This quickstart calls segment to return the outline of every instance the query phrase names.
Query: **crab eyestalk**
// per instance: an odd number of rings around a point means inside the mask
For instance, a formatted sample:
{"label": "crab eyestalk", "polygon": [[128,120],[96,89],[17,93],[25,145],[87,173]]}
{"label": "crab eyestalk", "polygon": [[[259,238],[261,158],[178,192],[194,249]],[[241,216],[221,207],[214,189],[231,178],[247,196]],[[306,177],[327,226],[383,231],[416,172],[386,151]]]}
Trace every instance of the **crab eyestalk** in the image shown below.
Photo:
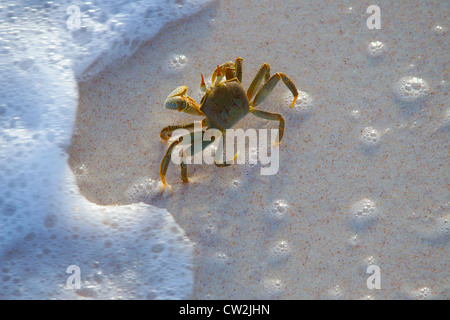
{"label": "crab eyestalk", "polygon": [[220,83],[225,74],[221,72],[219,65],[217,65],[217,67],[214,73],[213,73],[211,81],[214,86],[218,86]]}
{"label": "crab eyestalk", "polygon": [[235,78],[235,68],[230,67],[226,67],[225,70],[225,76],[227,80],[229,80]]}
{"label": "crab eyestalk", "polygon": [[202,91],[206,91],[207,90],[206,85],[204,81],[204,78],[202,73],[201,75],[201,81],[200,88]]}

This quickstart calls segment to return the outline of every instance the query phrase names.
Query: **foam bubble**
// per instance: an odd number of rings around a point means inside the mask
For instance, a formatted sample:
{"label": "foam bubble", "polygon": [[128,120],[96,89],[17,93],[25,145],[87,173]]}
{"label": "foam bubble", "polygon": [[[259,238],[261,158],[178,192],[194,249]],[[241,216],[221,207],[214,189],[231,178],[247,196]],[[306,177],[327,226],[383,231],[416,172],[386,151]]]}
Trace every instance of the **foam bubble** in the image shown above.
{"label": "foam bubble", "polygon": [[173,54],[169,59],[167,64],[169,72],[176,72],[181,70],[185,67],[188,62],[188,60],[186,56],[182,54]]}
{"label": "foam bubble", "polygon": [[353,228],[358,230],[367,228],[373,224],[377,219],[379,214],[374,202],[367,198],[363,198],[352,205],[350,211],[350,223]]}
{"label": "foam bubble", "polygon": [[432,300],[434,295],[432,291],[429,287],[423,287],[415,290],[413,290],[407,293],[408,297],[415,300]]}
{"label": "foam bubble", "polygon": [[[298,91],[298,97],[295,103],[292,108],[292,109],[301,114],[304,115],[308,113],[314,108],[313,99],[308,93],[302,91]],[[293,99],[292,93],[288,90],[285,95],[285,105],[289,108],[292,103]]]}
{"label": "foam bubble", "polygon": [[218,228],[217,224],[213,221],[207,221],[201,228],[200,233],[200,237],[201,235],[202,242],[210,243],[214,242],[219,239],[218,238]]}
{"label": "foam bubble", "polygon": [[288,207],[287,203],[282,199],[279,199],[275,201],[274,202],[271,207],[268,208],[267,215],[268,219],[273,222],[279,222],[286,218]]}
{"label": "foam bubble", "polygon": [[434,31],[436,35],[440,35],[440,36],[445,34],[447,32],[447,28],[443,26],[439,25],[435,25],[437,26],[434,26],[433,31]]}
{"label": "foam bubble", "polygon": [[444,122],[447,126],[448,125],[450,124],[450,108],[447,108],[444,115]]}
{"label": "foam bubble", "polygon": [[343,299],[344,297],[343,292],[340,286],[338,285],[336,285],[331,288],[327,290],[326,299],[332,300],[336,300]]}
{"label": "foam bubble", "polygon": [[140,202],[144,202],[148,203],[154,197],[161,194],[161,189],[159,185],[159,181],[147,177],[143,177],[138,179],[135,183],[126,190],[125,195],[126,201],[132,203]]}
{"label": "foam bubble", "polygon": [[239,189],[239,186],[240,188],[242,182],[241,181],[240,179],[235,179],[231,181],[231,187],[234,189]]}
{"label": "foam bubble", "polygon": [[359,238],[357,234],[354,235],[348,238],[346,244],[347,242],[347,249],[351,250],[359,246],[360,242]]}
{"label": "foam bubble", "polygon": [[366,148],[372,148],[376,147],[379,143],[381,139],[382,135],[379,130],[376,129],[372,127],[367,127],[362,130],[362,133],[360,137],[360,145]]}
{"label": "foam bubble", "polygon": [[439,124],[439,130],[443,130],[444,131],[450,129],[450,108],[447,108],[444,112]]}
{"label": "foam bubble", "polygon": [[445,215],[440,217],[434,218],[431,224],[431,228],[420,229],[419,233],[422,237],[428,241],[439,243],[447,243],[450,239],[450,215]]}
{"label": "foam bubble", "polygon": [[360,111],[355,109],[356,110],[352,110],[350,113],[350,115],[354,120],[358,120],[361,116],[361,115]]}
{"label": "foam bubble", "polygon": [[377,58],[382,56],[385,51],[385,45],[380,41],[372,41],[374,42],[370,42],[367,48],[367,52],[370,57]]}
{"label": "foam bubble", "polygon": [[368,295],[364,296],[361,298],[359,299],[362,300],[375,300],[375,297],[371,295]]}
{"label": "foam bubble", "polygon": [[281,240],[274,244],[270,250],[270,257],[273,262],[278,262],[286,260],[291,254],[291,247],[288,242],[287,240]]}
{"label": "foam bubble", "polygon": [[369,256],[365,258],[364,258],[362,262],[362,273],[365,274],[367,273],[367,270],[369,266],[373,265],[377,265],[377,259],[373,256]]}
{"label": "foam bubble", "polygon": [[412,76],[407,76],[402,78],[395,83],[393,87],[394,91],[397,96],[401,101],[410,103],[415,102],[426,97],[428,94],[430,89],[428,83],[424,79]]}
{"label": "foam bubble", "polygon": [[229,257],[225,252],[215,252],[213,256],[213,263],[214,263],[216,267],[222,268],[226,267],[229,263],[230,258]]}
{"label": "foam bubble", "polygon": [[264,298],[272,299],[279,298],[284,292],[284,284],[282,280],[277,278],[267,278],[262,281],[263,290],[262,294]]}
{"label": "foam bubble", "polygon": [[203,153],[204,157],[214,158],[218,149],[215,145],[211,144],[203,150]]}
{"label": "foam bubble", "polygon": [[444,288],[439,292],[438,296],[438,299],[443,300],[450,300],[450,287],[446,287],[448,288]]}

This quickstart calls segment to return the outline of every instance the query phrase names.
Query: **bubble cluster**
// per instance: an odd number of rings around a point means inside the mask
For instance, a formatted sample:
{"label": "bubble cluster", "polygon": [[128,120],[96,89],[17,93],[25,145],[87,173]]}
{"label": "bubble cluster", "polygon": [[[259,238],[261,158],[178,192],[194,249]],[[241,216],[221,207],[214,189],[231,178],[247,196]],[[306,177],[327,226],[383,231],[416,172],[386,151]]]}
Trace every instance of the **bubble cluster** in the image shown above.
{"label": "bubble cluster", "polygon": [[351,250],[359,246],[360,242],[359,238],[357,234],[351,236],[347,239],[346,244],[347,249]]}
{"label": "bubble cluster", "polygon": [[160,193],[161,190],[159,185],[159,181],[149,178],[140,178],[131,186],[126,190],[125,195],[126,201],[131,203],[142,202],[147,202]]}
{"label": "bubble cluster", "polygon": [[283,294],[284,290],[284,285],[281,279],[276,278],[274,279],[266,278],[268,279],[264,279],[262,284],[263,286],[263,293],[262,291],[263,298],[273,299],[278,298]]}
{"label": "bubble cluster", "polygon": [[288,206],[286,202],[282,199],[275,200],[271,207],[269,207],[267,214],[269,220],[273,222],[279,222],[283,220],[286,216],[288,208]]}
{"label": "bubble cluster", "polygon": [[442,121],[441,119],[439,127],[441,130],[448,130],[450,127],[450,108],[447,108],[444,112],[442,117]]}
{"label": "bubble cluster", "polygon": [[440,217],[434,218],[430,228],[428,229],[421,230],[420,235],[425,239],[432,242],[437,243],[441,243],[446,244],[450,239],[450,215],[445,215]]}
{"label": "bubble cluster", "polygon": [[231,181],[231,187],[234,189],[239,189],[239,188],[241,185],[241,180],[239,179],[235,179]]}
{"label": "bubble cluster", "polygon": [[222,268],[228,265],[229,261],[229,256],[224,252],[216,252],[213,256],[213,262],[214,262],[216,267],[218,267]]}
{"label": "bubble cluster", "polygon": [[211,159],[214,159],[216,155],[218,148],[213,144],[211,144],[203,150],[203,156],[204,158],[207,157]]}
{"label": "bubble cluster", "polygon": [[361,116],[361,112],[360,111],[355,109],[356,110],[352,110],[350,113],[350,115],[354,120],[358,120]]}
{"label": "bubble cluster", "polygon": [[428,300],[433,299],[433,294],[431,289],[427,287],[423,287],[416,290],[414,290],[408,293],[408,295],[411,299],[418,300]]}
{"label": "bubble cluster", "polygon": [[169,71],[179,71],[183,69],[186,65],[188,61],[187,57],[185,55],[179,54],[173,54],[169,59],[168,63],[168,67]]}
{"label": "bubble cluster", "polygon": [[366,148],[372,148],[376,147],[379,143],[381,139],[382,135],[381,134],[378,130],[372,127],[367,127],[362,130],[362,133],[360,137],[360,145]]}
{"label": "bubble cluster", "polygon": [[89,174],[89,170],[87,168],[85,164],[81,164],[81,165],[74,167],[72,169],[75,175],[79,178],[85,176]]}
{"label": "bubble cluster", "polygon": [[276,242],[275,244],[270,250],[270,257],[273,262],[278,262],[286,260],[291,254],[291,247],[288,242],[289,241],[283,240]]}
{"label": "bubble cluster", "polygon": [[343,292],[340,286],[339,285],[335,285],[327,291],[326,299],[331,300],[336,300],[343,299]]}
{"label": "bubble cluster", "polygon": [[373,224],[377,219],[379,214],[374,202],[371,199],[363,198],[352,205],[350,211],[350,223],[353,228],[357,230],[365,229]]}
{"label": "bubble cluster", "polygon": [[445,215],[447,216],[438,217],[435,222],[434,227],[434,229],[436,232],[446,236],[450,236],[450,215]]}
{"label": "bubble cluster", "polygon": [[367,52],[370,57],[378,57],[382,56],[385,50],[385,46],[382,42],[378,41],[372,41],[374,42],[370,42],[367,48]]}
{"label": "bubble cluster", "polygon": [[447,28],[440,25],[436,25],[435,27],[434,25],[433,31],[434,31],[436,35],[440,35],[440,36],[445,34],[447,32]]}
{"label": "bubble cluster", "polygon": [[208,221],[201,227],[200,231],[200,234],[202,242],[208,243],[212,243],[218,240],[218,228],[217,224],[213,221]]}
{"label": "bubble cluster", "polygon": [[[301,114],[304,115],[310,112],[314,107],[313,102],[313,98],[307,93],[302,91],[298,91],[298,97],[294,105],[293,105],[292,109]],[[285,96],[285,103],[288,107],[292,104],[293,100],[293,96],[291,92],[289,91],[288,91]]]}
{"label": "bubble cluster", "polygon": [[396,95],[401,101],[409,103],[417,101],[424,98],[428,95],[430,89],[428,83],[424,80],[420,78],[412,76],[406,76],[397,81],[394,85],[393,88]]}
{"label": "bubble cluster", "polygon": [[377,259],[373,256],[368,256],[362,260],[362,273],[365,274],[367,273],[367,269],[370,267],[368,266],[377,265]]}

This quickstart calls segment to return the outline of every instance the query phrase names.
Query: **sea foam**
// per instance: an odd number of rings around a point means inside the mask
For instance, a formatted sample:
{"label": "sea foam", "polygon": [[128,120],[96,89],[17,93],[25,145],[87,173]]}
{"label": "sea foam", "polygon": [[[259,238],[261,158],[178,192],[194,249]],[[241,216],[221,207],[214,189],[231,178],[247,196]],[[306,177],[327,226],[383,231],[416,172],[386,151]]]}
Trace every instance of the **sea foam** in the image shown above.
{"label": "sea foam", "polygon": [[[192,244],[167,210],[141,204],[122,206],[100,206],[89,202],[80,194],[73,174],[68,165],[66,149],[70,143],[78,101],[77,82],[94,76],[114,61],[130,56],[139,46],[160,31],[167,22],[187,17],[197,12],[211,1],[204,0],[167,1],[163,0],[114,2],[105,0],[92,2],[70,1],[14,1],[0,4],[0,269],[3,282],[0,299],[58,299],[62,298],[137,299],[176,299],[189,297],[193,286],[193,277],[191,266]],[[71,266],[79,267],[79,288],[68,280],[73,275]]]}

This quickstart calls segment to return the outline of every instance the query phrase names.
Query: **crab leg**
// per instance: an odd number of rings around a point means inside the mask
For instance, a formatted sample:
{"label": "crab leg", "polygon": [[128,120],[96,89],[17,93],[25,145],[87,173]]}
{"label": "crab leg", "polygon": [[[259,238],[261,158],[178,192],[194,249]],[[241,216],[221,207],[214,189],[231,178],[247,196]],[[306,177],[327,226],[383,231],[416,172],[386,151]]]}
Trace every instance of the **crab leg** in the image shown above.
{"label": "crab leg", "polygon": [[[237,157],[239,152],[237,152],[234,157],[232,161],[232,163],[228,163],[228,159],[227,161],[226,159],[224,163],[219,163],[215,161],[214,160],[214,164],[218,167],[227,167],[233,164]],[[222,152],[223,152],[223,142],[226,141],[226,131],[222,131],[222,144],[218,149],[217,151]]]}
{"label": "crab leg", "polygon": [[161,181],[165,188],[166,183],[165,179],[165,175],[166,173],[171,159],[171,155],[174,148],[182,141],[182,137],[179,137],[181,138],[171,144],[167,150],[165,155],[161,163],[160,168],[160,175]]}
{"label": "crab leg", "polygon": [[250,111],[250,112],[256,116],[264,119],[271,120],[279,121],[279,136],[278,143],[281,142],[284,133],[285,123],[284,119],[280,114],[263,111],[254,109],[251,106]]}
{"label": "crab leg", "polygon": [[[168,126],[162,129],[160,135],[161,139],[166,140],[168,140],[171,136],[174,131],[178,129],[190,129],[194,128],[195,123],[189,123],[191,124],[178,125]],[[207,120],[205,119],[203,119],[202,124],[202,126],[205,126],[207,122]]]}
{"label": "crab leg", "polygon": [[234,78],[237,78],[241,83],[242,81],[242,58],[238,57],[235,61],[234,63],[230,61],[227,62],[217,67],[213,73],[211,77],[211,80],[212,84],[217,83],[215,82],[220,83],[216,79],[220,74],[225,75],[226,80],[230,80]]}
{"label": "crab leg", "polygon": [[294,96],[294,100],[290,106],[292,108],[296,101],[298,96],[298,91],[296,87],[292,81],[283,73],[276,73],[267,81],[266,81],[262,87],[257,93],[253,101],[252,106],[256,107],[258,105],[267,97],[274,88],[280,79],[282,80]]}
{"label": "crab leg", "polygon": [[161,139],[166,140],[168,140],[171,136],[174,130],[175,131],[177,129],[189,129],[194,128],[194,123],[189,123],[191,124],[180,125],[168,126],[162,129],[160,135]]}
{"label": "crab leg", "polygon": [[[184,136],[182,136],[176,141],[171,144],[167,150],[165,155],[161,163],[160,168],[160,177],[163,184],[166,185],[165,176],[167,172],[167,170],[171,160],[173,149],[179,144],[183,141]],[[187,167],[186,163],[183,162],[185,161],[181,161],[180,165],[181,171],[181,178],[183,182],[187,182],[189,181],[187,177]],[[194,137],[194,133],[190,133],[190,139],[191,137],[191,142]],[[191,145],[192,149],[193,145]]]}
{"label": "crab leg", "polygon": [[[170,163],[171,157],[173,150],[177,145],[183,141],[183,137],[180,137],[177,141],[173,142],[169,147],[161,163],[160,168],[160,177],[163,184],[166,185],[165,176],[167,172],[168,167]],[[187,175],[187,164],[182,160],[180,164],[181,172],[181,178],[184,183],[189,182]],[[195,142],[190,145],[190,156],[195,155],[195,143],[199,142],[194,140],[194,132],[190,134],[191,141]],[[203,141],[203,136],[202,138],[202,145],[201,152],[209,146],[214,140],[207,141]],[[226,167],[232,165],[227,163],[220,163],[214,162],[217,167]],[[233,159],[233,163],[238,156],[237,152]]]}
{"label": "crab leg", "polygon": [[266,80],[263,82],[267,82],[270,76],[270,66],[266,63],[264,63],[260,68],[256,75],[252,81],[247,91],[247,97],[250,101],[254,95],[255,92],[259,86],[263,78]]}
{"label": "crab leg", "polygon": [[235,62],[235,75],[239,82],[242,83],[242,63],[243,59],[240,57],[238,57]]}
{"label": "crab leg", "polygon": [[[187,166],[183,161],[181,164],[181,175],[183,182],[188,182],[189,180],[187,177]],[[202,138],[202,145],[201,152],[203,152],[208,146],[214,142],[214,140],[213,139],[209,141],[203,141],[203,135]],[[217,163],[215,160],[214,163],[217,167],[227,167],[231,165],[230,163],[226,163],[227,161],[224,163]],[[194,148],[195,141],[190,147],[190,155],[194,155],[195,153],[195,146]],[[233,164],[236,159],[238,154],[238,153],[236,153],[233,159]],[[223,142],[225,138],[225,132],[223,132],[222,135]],[[195,133],[191,133],[191,141],[193,141],[193,134]]]}
{"label": "crab leg", "polygon": [[[160,166],[160,177],[163,184],[166,185],[165,176],[167,172],[168,167],[170,163],[173,150],[177,145],[183,141],[184,136],[183,136],[169,146],[163,159]],[[182,160],[180,164],[181,172],[181,178],[183,182],[188,182],[189,180],[187,177],[187,164]],[[195,144],[194,138],[195,132],[191,132],[190,135],[190,141],[194,141],[194,143],[190,145],[190,155],[193,155],[195,152],[194,144]],[[214,141],[202,141],[202,151],[209,145]]]}

